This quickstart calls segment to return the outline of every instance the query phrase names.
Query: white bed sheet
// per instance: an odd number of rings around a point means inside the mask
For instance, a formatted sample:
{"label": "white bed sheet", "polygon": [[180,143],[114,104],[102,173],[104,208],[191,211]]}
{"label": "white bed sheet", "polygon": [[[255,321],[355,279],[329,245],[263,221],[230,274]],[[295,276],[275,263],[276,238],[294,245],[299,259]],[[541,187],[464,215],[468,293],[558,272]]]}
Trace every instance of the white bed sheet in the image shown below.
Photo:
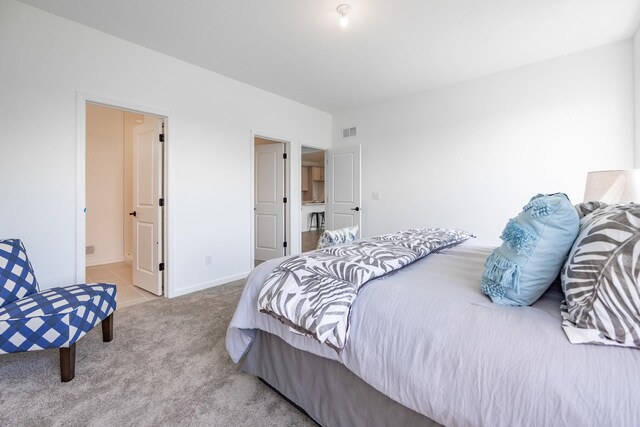
{"label": "white bed sheet", "polygon": [[233,360],[237,363],[251,344],[256,328],[279,336],[294,347],[340,362],[373,387],[402,404],[444,425],[457,426],[546,426],[571,425],[594,426],[640,426],[640,351],[624,348],[569,344],[562,330],[559,305],[563,295],[559,289],[550,290],[531,307],[506,307],[492,304],[479,288],[485,260],[497,243],[472,239],[461,245],[427,257],[388,277],[368,283],[360,292],[352,308],[349,339],[342,354],[309,338],[292,333],[278,321],[257,311],[256,299],[261,285],[268,274],[281,260],[272,260],[262,264],[252,272],[227,333],[227,348]]}

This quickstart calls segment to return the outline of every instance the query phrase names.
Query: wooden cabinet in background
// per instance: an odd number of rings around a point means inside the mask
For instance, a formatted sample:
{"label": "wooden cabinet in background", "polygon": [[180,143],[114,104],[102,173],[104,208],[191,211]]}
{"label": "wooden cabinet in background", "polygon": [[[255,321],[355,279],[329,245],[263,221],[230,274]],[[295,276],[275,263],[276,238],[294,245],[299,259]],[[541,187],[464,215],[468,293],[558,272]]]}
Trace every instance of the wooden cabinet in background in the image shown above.
{"label": "wooden cabinet in background", "polygon": [[324,181],[324,168],[318,167],[312,167],[311,169],[312,173],[311,173],[313,182],[314,181]]}
{"label": "wooden cabinet in background", "polygon": [[301,190],[304,191],[308,191],[309,189],[309,167],[304,166],[302,167],[301,176]]}

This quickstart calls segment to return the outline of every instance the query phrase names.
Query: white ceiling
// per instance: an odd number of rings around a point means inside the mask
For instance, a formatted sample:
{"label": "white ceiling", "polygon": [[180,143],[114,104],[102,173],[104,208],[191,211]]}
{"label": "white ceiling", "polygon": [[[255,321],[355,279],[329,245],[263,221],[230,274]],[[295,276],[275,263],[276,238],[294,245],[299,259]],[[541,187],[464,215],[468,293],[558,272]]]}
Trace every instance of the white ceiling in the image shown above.
{"label": "white ceiling", "polygon": [[504,70],[629,38],[640,24],[640,0],[348,0],[353,9],[348,29],[340,29],[335,8],[342,0],[163,0],[22,0],[23,2],[246,83],[330,112],[334,112],[409,93],[463,81]]}
{"label": "white ceiling", "polygon": [[318,164],[319,166],[323,166],[324,164],[324,153],[323,149],[318,151],[306,153],[303,152],[301,157],[303,162],[310,162]]}

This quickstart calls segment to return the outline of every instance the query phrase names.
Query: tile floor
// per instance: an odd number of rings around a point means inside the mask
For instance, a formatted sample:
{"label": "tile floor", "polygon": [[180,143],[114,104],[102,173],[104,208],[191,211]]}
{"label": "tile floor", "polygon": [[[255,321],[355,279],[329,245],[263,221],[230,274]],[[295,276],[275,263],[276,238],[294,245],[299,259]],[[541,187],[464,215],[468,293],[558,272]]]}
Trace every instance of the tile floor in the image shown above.
{"label": "tile floor", "polygon": [[86,267],[86,279],[87,283],[99,282],[114,283],[117,287],[117,293],[116,300],[119,308],[129,306],[153,300],[161,297],[155,295],[133,285],[133,280],[132,267],[124,262],[115,263]]}

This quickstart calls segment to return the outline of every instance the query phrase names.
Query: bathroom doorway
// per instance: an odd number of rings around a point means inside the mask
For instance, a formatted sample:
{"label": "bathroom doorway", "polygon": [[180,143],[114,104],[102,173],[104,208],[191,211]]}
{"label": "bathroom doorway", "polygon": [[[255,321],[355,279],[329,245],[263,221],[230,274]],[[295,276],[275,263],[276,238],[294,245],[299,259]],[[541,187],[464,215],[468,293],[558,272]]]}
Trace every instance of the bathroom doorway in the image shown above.
{"label": "bathroom doorway", "polygon": [[86,283],[103,282],[116,284],[117,290],[118,307],[132,305],[153,300],[163,295],[164,291],[163,227],[164,213],[163,183],[164,139],[165,118],[105,105],[86,102],[86,158],[85,178],[86,212],[85,251]]}

